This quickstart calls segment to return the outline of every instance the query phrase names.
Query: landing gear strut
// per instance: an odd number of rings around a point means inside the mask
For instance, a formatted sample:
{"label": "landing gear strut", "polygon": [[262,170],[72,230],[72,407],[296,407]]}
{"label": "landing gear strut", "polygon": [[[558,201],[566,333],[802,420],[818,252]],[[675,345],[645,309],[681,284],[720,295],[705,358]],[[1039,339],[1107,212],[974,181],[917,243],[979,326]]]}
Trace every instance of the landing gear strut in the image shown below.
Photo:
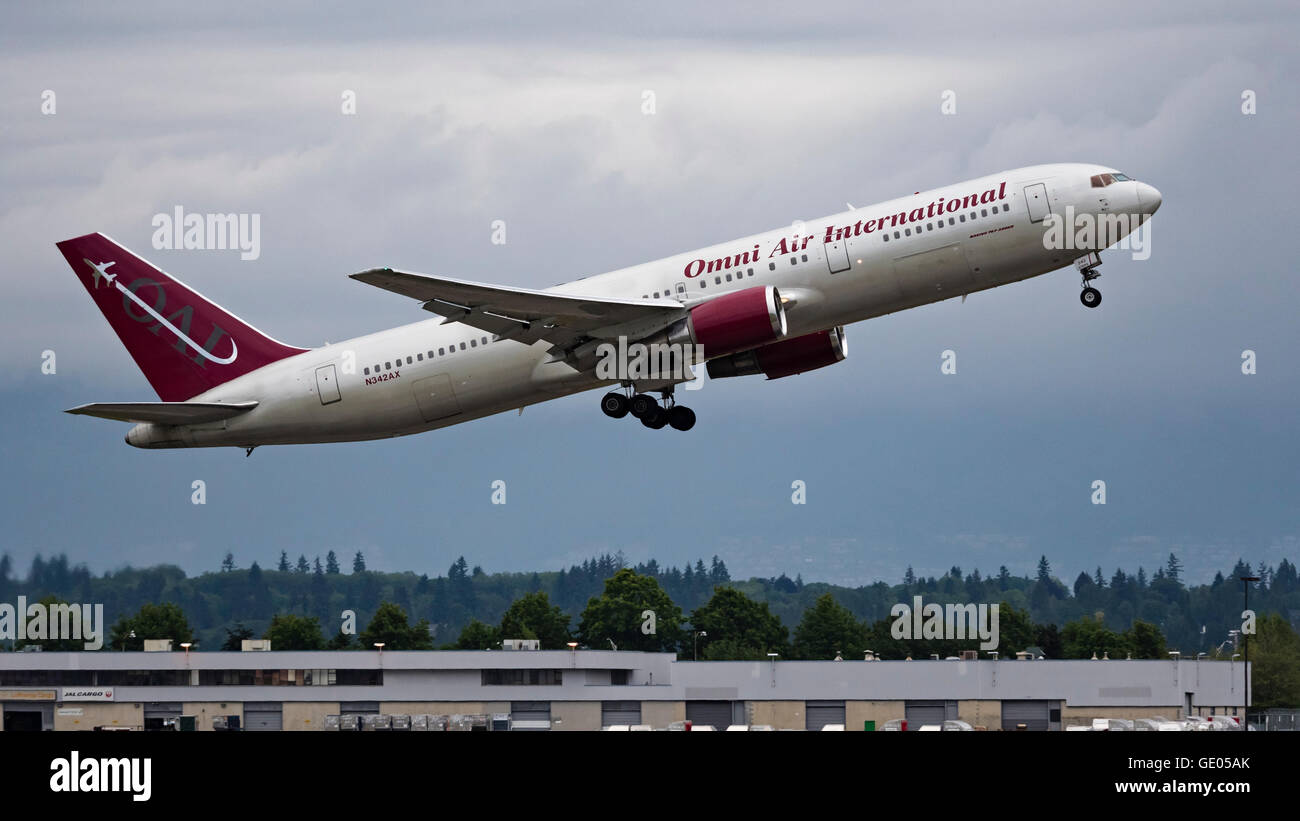
{"label": "landing gear strut", "polygon": [[696,415],[691,409],[675,404],[672,388],[661,392],[662,400],[658,401],[648,393],[636,393],[633,386],[627,386],[623,392],[613,391],[604,395],[601,401],[601,410],[610,418],[622,418],[630,413],[635,418],[639,419],[645,427],[657,430],[669,426],[680,431],[690,430],[696,422]]}
{"label": "landing gear strut", "polygon": [[1085,307],[1094,308],[1101,304],[1102,298],[1100,291],[1090,285],[1091,281],[1101,277],[1095,269],[1102,264],[1099,255],[1094,251],[1075,261],[1075,265],[1080,272],[1082,279],[1080,301]]}

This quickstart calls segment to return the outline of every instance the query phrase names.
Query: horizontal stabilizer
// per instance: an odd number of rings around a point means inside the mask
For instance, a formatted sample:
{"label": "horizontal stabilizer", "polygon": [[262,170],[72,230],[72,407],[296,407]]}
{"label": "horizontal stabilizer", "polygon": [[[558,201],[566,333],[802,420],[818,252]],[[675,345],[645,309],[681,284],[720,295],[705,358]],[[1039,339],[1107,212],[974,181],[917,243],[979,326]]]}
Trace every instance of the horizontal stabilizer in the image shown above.
{"label": "horizontal stabilizer", "polygon": [[79,406],[65,411],[71,414],[87,415],[124,422],[149,423],[168,425],[181,425],[213,422],[234,417],[252,410],[258,405],[257,401],[230,403],[202,402],[153,402],[95,403]]}

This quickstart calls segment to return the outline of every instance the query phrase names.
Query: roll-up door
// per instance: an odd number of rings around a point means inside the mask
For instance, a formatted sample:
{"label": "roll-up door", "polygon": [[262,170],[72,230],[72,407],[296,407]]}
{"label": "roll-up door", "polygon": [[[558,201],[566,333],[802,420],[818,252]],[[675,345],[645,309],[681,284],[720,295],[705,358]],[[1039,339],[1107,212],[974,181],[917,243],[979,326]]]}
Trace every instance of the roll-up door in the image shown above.
{"label": "roll-up door", "polygon": [[182,712],[182,702],[146,702],[143,706],[144,729],[149,730],[155,730],[172,729],[166,724],[170,720],[178,720]]}
{"label": "roll-up door", "polygon": [[602,727],[621,725],[633,726],[641,723],[641,703],[637,701],[604,701],[602,705],[602,714],[601,723]]}
{"label": "roll-up door", "polygon": [[728,701],[687,701],[686,706],[686,719],[696,726],[711,726],[720,731],[724,730],[732,724],[733,712],[732,703]]}
{"label": "roll-up door", "polygon": [[551,730],[551,705],[549,701],[519,701],[511,703],[510,720],[512,730]]}
{"label": "roll-up door", "polygon": [[1002,730],[1018,730],[1020,725],[1025,725],[1024,729],[1031,731],[1045,731],[1049,729],[1050,711],[1050,702],[1037,700],[1001,701]]}
{"label": "roll-up door", "polygon": [[918,700],[905,701],[905,717],[907,721],[909,731],[919,730],[922,725],[935,725],[942,726],[945,719],[956,718],[956,702],[937,700],[922,701]]}
{"label": "roll-up door", "polygon": [[282,702],[245,702],[244,709],[243,727],[245,731],[282,731]]}
{"label": "roll-up door", "polygon": [[845,725],[845,701],[808,701],[805,705],[806,730],[820,731],[825,725]]}

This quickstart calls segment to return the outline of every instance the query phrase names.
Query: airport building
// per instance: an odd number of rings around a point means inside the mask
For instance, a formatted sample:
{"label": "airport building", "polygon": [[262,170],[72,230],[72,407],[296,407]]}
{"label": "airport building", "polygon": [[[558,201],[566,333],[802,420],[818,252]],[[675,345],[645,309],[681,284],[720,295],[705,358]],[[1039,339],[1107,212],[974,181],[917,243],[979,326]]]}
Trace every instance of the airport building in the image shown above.
{"label": "airport building", "polygon": [[582,650],[238,652],[181,652],[0,652],[0,693],[4,730],[189,729],[239,728],[245,730],[421,729],[446,727],[447,716],[474,717],[451,729],[599,730],[613,724],[661,729],[686,721],[722,729],[734,724],[809,731],[838,724],[849,730],[877,729],[892,719],[906,719],[913,727],[955,718],[986,729],[1060,730],[1096,719],[1238,715],[1248,673],[1243,662],[1172,656],[1167,660],[1002,660],[684,661],[672,654]]}

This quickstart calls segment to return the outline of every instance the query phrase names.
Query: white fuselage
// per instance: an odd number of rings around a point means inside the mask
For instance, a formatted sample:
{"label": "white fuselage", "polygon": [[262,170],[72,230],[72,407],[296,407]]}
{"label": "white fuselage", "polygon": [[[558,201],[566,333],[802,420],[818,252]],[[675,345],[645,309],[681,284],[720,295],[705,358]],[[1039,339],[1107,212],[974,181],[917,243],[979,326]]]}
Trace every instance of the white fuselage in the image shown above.
{"label": "white fuselage", "polygon": [[[786,300],[789,338],[1015,282],[1066,266],[1085,252],[1044,248],[1043,208],[1061,216],[1070,205],[1077,214],[1140,212],[1138,182],[1119,182],[1102,189],[1090,186],[1089,176],[1112,169],[1094,165],[1058,164],[1022,168],[908,196],[548,288],[557,293],[599,297],[675,299],[688,307],[723,293],[774,284]],[[145,447],[288,444],[364,440],[419,433],[610,384],[560,361],[549,362],[549,344],[500,340],[467,325],[431,319],[328,345],[268,365],[193,398],[205,402],[258,401],[254,411],[221,422],[175,427],[140,424],[128,436],[128,442]],[[418,403],[412,384],[431,378],[441,385],[450,389],[435,409]],[[336,384],[319,383],[318,368],[335,365]],[[897,214],[917,215],[923,219],[897,223]],[[998,194],[992,202],[977,202],[989,190]]]}

